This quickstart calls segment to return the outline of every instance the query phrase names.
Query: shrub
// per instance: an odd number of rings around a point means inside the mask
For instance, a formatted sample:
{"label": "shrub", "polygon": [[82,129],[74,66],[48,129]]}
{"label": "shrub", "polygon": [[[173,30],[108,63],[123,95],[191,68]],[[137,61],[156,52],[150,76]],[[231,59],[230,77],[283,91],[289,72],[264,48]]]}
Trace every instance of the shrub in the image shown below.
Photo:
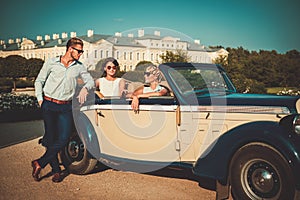
{"label": "shrub", "polygon": [[16,83],[17,88],[20,88],[33,87],[34,85],[33,81],[28,80],[24,80],[20,79],[22,80],[17,80]]}
{"label": "shrub", "polygon": [[24,95],[17,95],[9,93],[3,93],[1,94],[0,95],[0,112],[6,111],[21,110],[33,110],[38,108],[38,103],[35,97],[34,96]]}
{"label": "shrub", "polygon": [[11,79],[7,78],[0,77],[0,86],[8,86],[12,87],[13,85],[13,83]]}
{"label": "shrub", "polygon": [[0,93],[8,93],[12,91],[13,86],[0,86]]}

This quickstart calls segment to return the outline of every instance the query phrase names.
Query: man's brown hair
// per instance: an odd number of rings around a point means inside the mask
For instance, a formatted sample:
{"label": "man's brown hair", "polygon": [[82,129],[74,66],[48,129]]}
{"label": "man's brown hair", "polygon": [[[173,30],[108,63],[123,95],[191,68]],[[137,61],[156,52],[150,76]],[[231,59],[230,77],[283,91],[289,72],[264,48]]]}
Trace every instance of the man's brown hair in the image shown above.
{"label": "man's brown hair", "polygon": [[80,39],[76,37],[72,37],[74,38],[69,39],[66,46],[66,50],[68,50],[68,48],[74,46],[72,45],[77,45],[78,44],[82,46],[83,48],[83,41]]}

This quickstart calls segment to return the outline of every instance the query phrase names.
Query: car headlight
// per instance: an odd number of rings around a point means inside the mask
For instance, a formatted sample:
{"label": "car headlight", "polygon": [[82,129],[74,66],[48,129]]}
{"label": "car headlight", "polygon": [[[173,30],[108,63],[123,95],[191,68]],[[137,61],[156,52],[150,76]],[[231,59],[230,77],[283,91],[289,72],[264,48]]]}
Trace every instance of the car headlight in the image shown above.
{"label": "car headlight", "polygon": [[292,114],[294,115],[290,115],[286,116],[280,120],[279,124],[281,124],[279,125],[285,128],[285,129],[294,133],[298,136],[300,136],[300,114]]}
{"label": "car headlight", "polygon": [[300,115],[296,115],[294,118],[293,123],[294,130],[296,134],[300,135]]}

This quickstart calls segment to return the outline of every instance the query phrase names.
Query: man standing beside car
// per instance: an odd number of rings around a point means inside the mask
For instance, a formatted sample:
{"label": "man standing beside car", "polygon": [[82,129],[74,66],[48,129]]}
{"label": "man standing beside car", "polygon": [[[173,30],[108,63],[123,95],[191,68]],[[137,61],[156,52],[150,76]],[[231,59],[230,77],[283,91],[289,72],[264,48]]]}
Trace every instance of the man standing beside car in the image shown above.
{"label": "man standing beside car", "polygon": [[45,132],[44,136],[42,140],[42,145],[46,147],[46,151],[39,159],[32,161],[32,169],[33,167],[32,175],[35,181],[39,181],[41,169],[43,169],[48,163],[51,166],[53,175],[52,182],[58,182],[62,181],[62,177],[58,159],[58,153],[67,143],[72,131],[73,125],[72,104],[72,100],[76,90],[78,78],[81,78],[84,84],[77,97],[80,104],[83,104],[86,100],[89,90],[94,87],[94,81],[84,65],[78,61],[83,52],[83,41],[78,38],[72,38],[67,42],[66,49],[66,53],[62,56],[52,58],[45,62],[35,82],[35,91],[38,102],[41,107],[43,115]]}

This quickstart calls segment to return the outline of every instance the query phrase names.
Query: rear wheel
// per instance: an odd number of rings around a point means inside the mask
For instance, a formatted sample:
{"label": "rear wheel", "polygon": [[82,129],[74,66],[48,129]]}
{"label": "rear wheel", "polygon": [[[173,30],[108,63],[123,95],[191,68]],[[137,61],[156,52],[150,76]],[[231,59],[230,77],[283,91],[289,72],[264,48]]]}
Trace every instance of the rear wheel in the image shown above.
{"label": "rear wheel", "polygon": [[60,153],[60,156],[64,166],[72,173],[77,174],[86,174],[92,171],[95,167],[97,163],[97,160],[93,158],[85,147],[77,133],[74,133],[72,137],[70,139],[68,143],[65,147]]}
{"label": "rear wheel", "polygon": [[293,180],[290,169],[285,159],[278,151],[271,147],[263,144],[256,143],[254,144],[250,144],[243,147],[237,151],[232,160],[230,181],[232,194],[235,199],[265,199],[269,200],[282,199],[293,199],[295,190],[295,186]]}

